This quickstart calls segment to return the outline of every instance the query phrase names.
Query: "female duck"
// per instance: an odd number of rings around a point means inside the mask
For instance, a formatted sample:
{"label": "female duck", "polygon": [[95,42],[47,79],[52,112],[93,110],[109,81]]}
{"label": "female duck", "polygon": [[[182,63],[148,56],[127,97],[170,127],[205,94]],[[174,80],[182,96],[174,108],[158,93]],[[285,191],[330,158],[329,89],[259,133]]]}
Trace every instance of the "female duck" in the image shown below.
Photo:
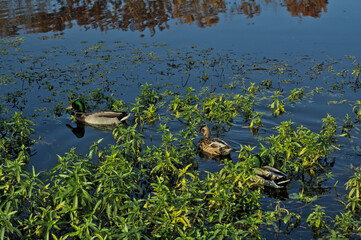
{"label": "female duck", "polygon": [[210,138],[210,130],[206,125],[202,125],[197,133],[202,133],[204,137],[198,142],[198,146],[201,151],[213,157],[221,157],[228,156],[230,153],[232,149],[227,143],[219,138]]}
{"label": "female duck", "polygon": [[89,124],[90,125],[113,125],[118,124],[126,120],[130,115],[130,114],[125,112],[105,111],[99,111],[91,113],[85,113],[85,107],[84,103],[78,100],[77,100],[72,103],[72,105],[65,109],[73,109],[76,111],[75,118],[77,121]]}
{"label": "female duck", "polygon": [[255,174],[251,176],[251,179],[259,184],[267,187],[276,188],[284,188],[290,180],[288,179],[286,174],[279,170],[275,168],[268,166],[262,166],[261,168],[261,163],[262,161],[260,156],[258,155],[254,155],[252,159],[254,167],[253,169]]}

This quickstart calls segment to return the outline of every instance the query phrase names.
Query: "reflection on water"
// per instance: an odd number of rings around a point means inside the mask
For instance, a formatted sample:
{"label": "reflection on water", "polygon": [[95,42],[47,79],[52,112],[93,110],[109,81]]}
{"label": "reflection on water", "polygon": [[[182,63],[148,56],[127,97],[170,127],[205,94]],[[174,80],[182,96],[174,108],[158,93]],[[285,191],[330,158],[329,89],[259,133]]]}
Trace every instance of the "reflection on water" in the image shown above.
{"label": "reflection on water", "polygon": [[170,27],[169,23],[172,19],[177,24],[190,24],[194,23],[201,28],[213,26],[219,22],[219,13],[244,15],[250,18],[261,13],[261,6],[266,6],[270,4],[284,7],[290,12],[292,16],[303,16],[320,17],[321,13],[326,11],[327,0],[248,0],[234,1],[233,3],[222,0],[175,0],[171,1],[167,0],[157,0],[153,1],[143,0],[127,0],[123,1],[117,0],[59,0],[55,1],[37,0],[2,0],[0,3],[0,36],[2,37],[18,35],[20,30],[25,30],[26,33],[35,33],[60,32],[72,28],[74,24],[86,29],[96,29],[102,31],[112,30],[135,31],[142,32],[148,28],[153,36],[157,30],[161,31]]}
{"label": "reflection on water", "polygon": [[312,1],[306,0],[285,0],[283,4],[280,5],[287,7],[287,9],[291,14],[293,16],[309,16],[317,18],[320,17],[322,12],[327,12],[326,5],[328,4],[328,0],[310,0]]}
{"label": "reflection on water", "polygon": [[71,130],[72,133],[78,138],[82,138],[84,136],[85,132],[84,124],[79,122],[77,122],[76,125],[76,127],[72,127],[70,124],[66,124],[66,127]]}

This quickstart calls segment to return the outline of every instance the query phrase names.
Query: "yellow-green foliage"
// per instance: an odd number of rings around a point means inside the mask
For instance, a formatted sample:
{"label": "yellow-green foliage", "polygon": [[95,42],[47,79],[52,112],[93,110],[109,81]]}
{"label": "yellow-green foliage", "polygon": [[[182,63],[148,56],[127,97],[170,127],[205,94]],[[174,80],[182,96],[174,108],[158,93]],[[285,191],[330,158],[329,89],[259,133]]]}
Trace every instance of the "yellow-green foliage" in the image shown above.
{"label": "yellow-green foliage", "polygon": [[268,148],[261,144],[261,155],[266,158],[269,164],[276,166],[284,170],[297,171],[295,172],[304,171],[308,171],[311,175],[315,175],[316,168],[320,166],[319,162],[322,158],[326,158],[331,151],[337,147],[332,145],[333,141],[333,136],[336,126],[330,122],[326,123],[330,118],[326,118],[323,130],[319,133],[315,133],[303,126],[295,128],[293,126],[294,123],[290,121],[282,122],[280,126],[276,127],[278,134],[266,138],[266,142],[270,145]]}
{"label": "yellow-green foliage", "polygon": [[189,237],[200,239],[217,238],[223,237],[228,238],[259,237],[258,226],[266,221],[259,209],[260,191],[253,188],[253,183],[249,180],[250,166],[240,162],[235,164],[230,161],[224,163],[224,168],[218,173],[209,173],[205,178],[201,179],[198,172],[194,170],[192,160],[196,157],[192,142],[194,135],[195,126],[190,126],[174,136],[165,124],[158,127],[163,139],[161,146],[146,147],[144,143],[143,136],[136,131],[134,127],[116,128],[113,133],[117,143],[107,150],[98,148],[99,141],[94,143],[87,155],[76,154],[74,148],[64,156],[59,156],[59,164],[52,168],[49,174],[29,172],[20,168],[24,163],[17,159],[13,161],[6,159],[0,166],[0,199],[0,226],[1,238],[21,238],[62,239],[75,237],[81,239],[97,236],[101,238],[142,239]]}
{"label": "yellow-green foliage", "polygon": [[348,200],[347,208],[351,209],[351,211],[356,213],[361,211],[361,168],[357,168],[355,173],[353,177],[346,183],[346,189],[349,189]]}
{"label": "yellow-green foliage", "polygon": [[31,134],[35,133],[31,127],[35,125],[33,122],[24,117],[22,113],[15,112],[13,116],[7,119],[0,118],[1,123],[0,130],[1,139],[0,140],[0,163],[6,159],[15,159],[20,157],[20,151],[22,157],[28,159],[31,154],[31,147],[36,141],[31,139]]}

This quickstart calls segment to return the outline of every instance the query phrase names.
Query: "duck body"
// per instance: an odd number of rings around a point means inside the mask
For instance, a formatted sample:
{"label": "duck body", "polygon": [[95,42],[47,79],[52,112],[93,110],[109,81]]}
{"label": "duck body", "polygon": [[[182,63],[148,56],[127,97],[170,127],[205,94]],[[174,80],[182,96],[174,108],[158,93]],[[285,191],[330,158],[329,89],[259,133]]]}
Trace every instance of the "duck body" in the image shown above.
{"label": "duck body", "polygon": [[262,161],[260,156],[256,154],[253,158],[253,162],[255,166],[255,168],[253,168],[255,174],[251,176],[251,180],[252,180],[263,186],[273,188],[284,188],[290,181],[285,173],[275,168],[268,166],[262,166],[261,168],[261,163]]}
{"label": "duck body", "polygon": [[75,109],[76,113],[75,114],[75,119],[80,122],[95,126],[108,125],[114,125],[119,124],[126,120],[130,115],[130,114],[125,112],[107,111],[99,111],[91,113],[85,113],[85,104],[78,100],[71,103],[73,104],[66,109]]}
{"label": "duck body", "polygon": [[255,175],[252,175],[251,178],[253,180],[260,183],[262,185],[266,187],[277,188],[284,188],[290,180],[288,179],[286,174],[279,170],[275,168],[268,166],[264,166],[260,168],[254,168]]}
{"label": "duck body", "polygon": [[198,142],[198,146],[199,150],[206,154],[207,156],[218,157],[224,157],[229,155],[232,150],[232,149],[226,142],[219,138],[210,138],[210,132],[209,128],[205,125],[203,125],[197,133],[202,133],[204,137]]}
{"label": "duck body", "polygon": [[87,113],[77,112],[75,115],[75,119],[78,121],[86,123],[90,125],[115,125],[120,123],[127,119],[130,115],[125,112],[121,112],[103,111],[99,111],[91,113]]}

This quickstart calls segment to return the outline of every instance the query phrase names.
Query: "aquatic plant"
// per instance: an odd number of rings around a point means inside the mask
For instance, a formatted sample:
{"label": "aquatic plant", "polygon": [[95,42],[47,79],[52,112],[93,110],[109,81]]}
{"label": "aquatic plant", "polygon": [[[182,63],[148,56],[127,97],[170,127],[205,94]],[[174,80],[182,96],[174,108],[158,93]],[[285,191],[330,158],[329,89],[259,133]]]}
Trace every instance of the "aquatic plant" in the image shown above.
{"label": "aquatic plant", "polygon": [[325,219],[326,218],[327,220],[327,217],[324,211],[324,207],[323,207],[319,205],[315,205],[314,209],[313,207],[313,212],[310,214],[309,215],[306,221],[311,227],[315,234],[314,237],[318,237],[322,235],[320,234],[327,232],[328,230],[328,225]]}
{"label": "aquatic plant", "polygon": [[295,104],[295,101],[298,100],[302,100],[304,94],[303,89],[304,88],[297,88],[299,89],[295,89],[291,90],[290,95],[289,93],[288,100],[293,104]]}
{"label": "aquatic plant", "polygon": [[[253,117],[257,118],[257,113],[254,113],[254,107],[255,103],[253,93],[249,93],[251,94],[242,95],[238,94],[234,96],[235,104],[237,106],[237,110],[241,112],[243,114],[245,121],[248,121]],[[253,126],[259,126],[259,124],[257,124]]]}
{"label": "aquatic plant", "polygon": [[359,122],[361,119],[361,101],[356,101],[353,108],[353,112],[356,113],[357,119]]}
{"label": "aquatic plant", "polygon": [[31,146],[36,142],[31,138],[34,131],[31,127],[35,125],[32,121],[28,120],[22,113],[16,112],[15,111],[14,115],[7,119],[5,118],[0,118],[1,123],[0,126],[0,133],[1,137],[0,142],[0,163],[5,160],[8,159],[14,160],[22,156],[23,161],[27,163],[31,154]]}
{"label": "aquatic plant", "polygon": [[236,108],[235,102],[226,98],[226,97],[222,95],[220,96],[213,95],[213,96],[205,98],[202,105],[204,114],[206,119],[211,122],[217,124],[228,123],[232,122],[234,117],[238,116],[238,112]]}
{"label": "aquatic plant", "polygon": [[348,203],[346,207],[352,211],[353,213],[360,212],[361,208],[361,168],[357,168],[355,172],[353,177],[349,179],[349,180],[346,184],[346,189],[348,189],[350,190],[348,194]]}
{"label": "aquatic plant", "polygon": [[252,188],[253,183],[249,180],[250,166],[241,162],[234,164],[230,161],[224,163],[224,168],[218,173],[209,173],[203,181],[199,177],[199,172],[192,170],[196,152],[193,143],[196,124],[191,125],[174,136],[165,124],[159,126],[159,131],[162,135],[162,144],[151,148],[145,145],[142,135],[136,130],[137,126],[124,128],[120,126],[113,131],[116,144],[104,150],[98,147],[101,140],[92,145],[88,155],[76,154],[74,148],[64,156],[58,156],[59,163],[48,173],[29,173],[21,167],[25,164],[17,158],[14,162],[7,159],[1,165],[1,203],[0,207],[1,221],[1,238],[63,238],[72,237],[87,238],[92,236],[107,237],[151,238],[199,236],[203,239],[211,237],[259,237],[258,226],[263,223],[259,206],[260,192]]}
{"label": "aquatic plant", "polygon": [[262,121],[260,116],[260,112],[259,114],[258,112],[253,114],[251,122],[249,126],[251,131],[253,134],[257,134],[261,127],[263,126]]}
{"label": "aquatic plant", "polygon": [[276,117],[283,114],[285,112],[284,105],[285,107],[285,103],[284,100],[279,100],[279,96],[280,98],[282,95],[282,93],[278,91],[275,91],[273,96],[272,94],[271,98],[273,99],[271,104],[269,105],[271,109],[273,115]]}
{"label": "aquatic plant", "polygon": [[286,209],[281,207],[281,203],[282,202],[278,201],[274,211],[268,212],[270,219],[273,222],[270,224],[274,225],[275,231],[281,232],[281,225],[284,224],[286,228],[285,230],[286,234],[290,233],[292,231],[297,227],[300,225],[301,220],[301,216]]}
{"label": "aquatic plant", "polygon": [[[336,148],[332,143],[332,139],[329,134],[334,132],[335,125],[325,123],[331,120],[328,118],[324,119],[325,127],[320,134],[311,132],[310,130],[302,126],[293,129],[293,122],[289,121],[285,122],[281,122],[281,125],[275,128],[279,135],[273,135],[264,139],[269,146],[267,149],[262,143],[260,148],[261,156],[265,158],[271,166],[275,166],[285,171],[288,170],[298,172],[309,172],[311,176],[315,176],[316,170],[320,165],[319,163],[322,158],[327,158],[328,154]],[[326,127],[329,130],[325,130]]]}

